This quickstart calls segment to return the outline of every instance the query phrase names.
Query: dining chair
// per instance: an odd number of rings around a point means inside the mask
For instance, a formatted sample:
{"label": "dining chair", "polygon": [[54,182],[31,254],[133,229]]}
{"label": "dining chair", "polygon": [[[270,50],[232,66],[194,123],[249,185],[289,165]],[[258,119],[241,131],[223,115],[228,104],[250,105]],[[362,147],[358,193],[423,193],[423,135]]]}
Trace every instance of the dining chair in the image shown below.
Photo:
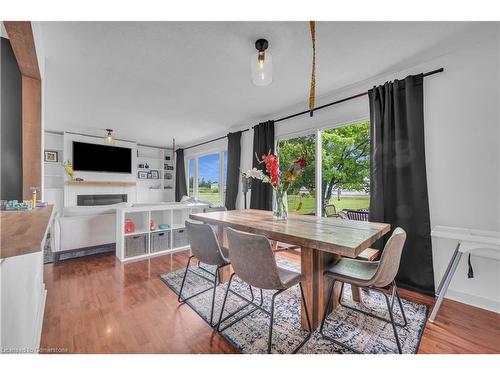
{"label": "dining chair", "polygon": [[[235,230],[231,228],[227,228],[227,235],[232,266],[234,270],[230,277],[221,309],[217,330],[220,332],[240,321],[255,311],[259,310],[270,316],[270,322],[267,346],[267,352],[271,354],[274,317],[274,309],[276,297],[293,286],[299,285],[300,290],[309,330],[308,336],[292,351],[295,353],[305,344],[311,335],[311,325],[304,295],[302,284],[302,275],[301,273],[282,268],[277,265],[271,245],[269,241],[265,236],[252,234]],[[235,315],[233,313],[223,319],[223,314],[227,298],[234,276],[238,276],[242,281],[248,284],[250,288],[254,287],[267,290],[276,290],[272,296],[271,301],[270,311],[265,310],[262,305],[258,306],[253,304],[255,308],[239,318],[233,321],[221,330],[221,323],[225,321],[230,316]]]}
{"label": "dining chair", "polygon": [[[359,351],[342,342],[332,337],[328,336],[324,333],[324,327],[332,301],[335,282],[341,282],[342,286],[339,298],[339,303],[343,306],[356,311],[383,321],[391,323],[399,353],[402,353],[401,345],[396,327],[406,327],[407,321],[403,307],[397,288],[395,278],[398,271],[402,252],[406,238],[406,232],[402,229],[398,227],[394,231],[386,244],[382,253],[380,261],[365,261],[356,259],[344,258],[340,259],[337,263],[324,272],[324,276],[331,280],[328,293],[328,297],[323,316],[320,328],[320,332],[322,337],[354,352],[359,353]],[[344,283],[350,284],[354,287],[359,287],[364,289],[376,291],[382,294],[386,302],[390,320],[375,314],[342,304],[342,298]],[[403,324],[395,322],[393,309],[395,299],[397,299],[403,320]],[[391,298],[380,288],[384,288],[389,285],[392,285],[392,294]]]}
{"label": "dining chair", "polygon": [[[213,289],[210,317],[210,324],[212,327],[213,319],[213,315],[216,291],[218,279],[219,269],[230,265],[227,248],[221,247],[218,242],[212,227],[207,224],[186,221],[185,224],[192,254],[189,256],[178,297],[178,302],[183,303],[203,293]],[[186,298],[182,298],[182,293],[188,272],[190,272],[205,280],[210,282],[213,286],[200,291]],[[203,267],[198,268],[211,276],[211,277],[203,275],[190,269],[190,264],[193,257],[197,258],[199,262],[216,267],[215,273]]]}

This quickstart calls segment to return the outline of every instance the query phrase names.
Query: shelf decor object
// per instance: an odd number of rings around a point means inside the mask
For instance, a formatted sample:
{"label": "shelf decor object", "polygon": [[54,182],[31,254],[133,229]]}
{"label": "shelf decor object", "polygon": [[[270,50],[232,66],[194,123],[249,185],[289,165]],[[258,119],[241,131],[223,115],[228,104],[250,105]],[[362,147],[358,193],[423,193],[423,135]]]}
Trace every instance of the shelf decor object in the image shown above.
{"label": "shelf decor object", "polygon": [[47,162],[58,163],[59,161],[58,155],[58,151],[52,150],[45,150],[44,153],[44,161]]}

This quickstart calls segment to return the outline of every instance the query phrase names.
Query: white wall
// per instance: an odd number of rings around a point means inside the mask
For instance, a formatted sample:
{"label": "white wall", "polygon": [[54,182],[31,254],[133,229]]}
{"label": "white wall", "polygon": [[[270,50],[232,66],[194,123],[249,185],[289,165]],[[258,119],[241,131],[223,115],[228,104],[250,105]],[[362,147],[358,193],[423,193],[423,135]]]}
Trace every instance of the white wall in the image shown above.
{"label": "white wall", "polygon": [[[386,81],[443,67],[446,71],[424,79],[424,109],[426,156],[431,225],[459,226],[492,230],[500,230],[500,209],[499,186],[500,182],[499,81],[500,46],[498,25],[492,23],[479,30],[477,34],[467,34],[452,52],[416,66],[359,83],[316,100],[318,105],[363,92]],[[500,312],[500,262],[472,257],[475,274],[475,279],[467,279],[466,259],[463,259],[446,297],[481,307]],[[358,120],[369,118],[368,98],[364,96],[317,112],[312,119],[307,115],[276,123],[276,137],[321,128],[332,127]],[[435,281],[439,282],[453,251],[453,244],[443,241],[433,241]],[[255,119],[252,123],[235,125],[231,130],[245,129],[261,121],[277,118],[303,110],[306,106],[307,92],[304,91],[304,104],[284,109],[280,112]],[[249,131],[242,136],[242,148],[241,171],[251,168],[253,132]],[[214,144],[188,150],[192,153],[198,153]],[[243,206],[241,193],[238,199],[238,208]],[[316,78],[321,83],[321,76]]]}

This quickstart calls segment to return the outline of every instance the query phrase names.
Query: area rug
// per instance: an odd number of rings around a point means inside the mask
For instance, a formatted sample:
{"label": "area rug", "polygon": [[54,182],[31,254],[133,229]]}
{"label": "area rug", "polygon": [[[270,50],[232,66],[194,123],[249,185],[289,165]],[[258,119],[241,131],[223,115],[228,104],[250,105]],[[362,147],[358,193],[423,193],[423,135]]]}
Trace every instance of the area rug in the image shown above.
{"label": "area rug", "polygon": [[[330,315],[325,326],[327,334],[363,353],[370,354],[382,354],[397,353],[397,348],[391,324],[365,315],[339,305]],[[272,353],[290,353],[308,334],[300,326],[300,291],[298,285],[279,295],[275,303],[275,316],[273,332]],[[249,354],[266,353],[269,328],[269,316],[258,310],[220,333],[241,353]],[[402,299],[403,305],[408,322],[405,328],[398,328],[403,354],[413,354],[417,352],[425,325],[427,313],[426,305]],[[352,302],[350,286],[346,285],[344,289],[343,303],[388,318],[385,300],[381,293],[361,291],[361,303]],[[299,352],[304,354],[353,353],[343,347],[322,338],[317,329]],[[212,290],[209,290],[185,302],[206,321],[209,321],[212,294]],[[209,287],[211,283],[189,271],[182,295],[186,297]],[[184,268],[161,275],[161,280],[178,295],[184,273]],[[230,292],[227,300],[224,317],[248,303]],[[222,303],[227,284],[222,284],[217,288],[214,312],[214,322],[218,321]],[[248,285],[235,277],[230,288],[247,298],[251,298]],[[264,291],[263,307],[269,312],[273,291]],[[282,267],[297,271],[297,264],[277,258],[278,264]],[[223,323],[222,327],[251,310],[250,306]],[[395,320],[402,323],[402,317],[396,302],[394,310]],[[260,292],[254,288],[255,301],[260,304]],[[196,264],[192,268],[196,272],[203,274]],[[209,265],[203,267],[210,269]]]}

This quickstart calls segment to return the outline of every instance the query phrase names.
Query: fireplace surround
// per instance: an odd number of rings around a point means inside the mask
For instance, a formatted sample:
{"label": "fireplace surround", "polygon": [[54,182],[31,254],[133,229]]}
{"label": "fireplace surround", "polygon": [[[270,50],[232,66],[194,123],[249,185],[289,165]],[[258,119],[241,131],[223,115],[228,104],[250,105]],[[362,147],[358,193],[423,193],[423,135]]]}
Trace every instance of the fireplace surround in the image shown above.
{"label": "fireplace surround", "polygon": [[77,195],[77,206],[87,206],[106,205],[127,202],[127,194],[84,194],[80,195]]}

